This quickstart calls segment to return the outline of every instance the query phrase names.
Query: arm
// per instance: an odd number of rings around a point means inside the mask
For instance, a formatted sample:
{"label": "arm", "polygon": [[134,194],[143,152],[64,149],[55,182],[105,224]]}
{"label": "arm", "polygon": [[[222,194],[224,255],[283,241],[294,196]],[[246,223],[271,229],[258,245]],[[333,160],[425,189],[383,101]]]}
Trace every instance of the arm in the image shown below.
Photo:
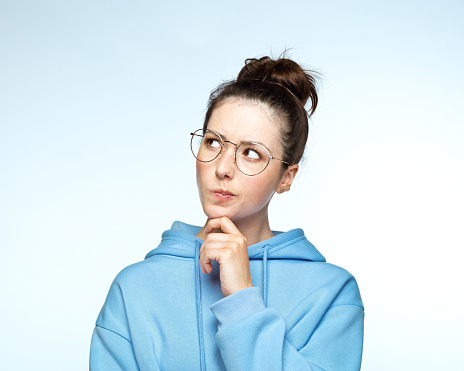
{"label": "arm", "polygon": [[[200,250],[200,264],[204,274],[212,271],[211,261],[215,260],[219,263],[221,288],[225,298],[212,305],[211,309],[218,320],[219,324],[216,340],[227,370],[339,370],[348,371],[359,370],[361,361],[363,336],[363,323],[364,313],[357,285],[353,277],[348,274],[332,279],[327,286],[308,294],[284,319],[274,307],[266,308],[258,288],[251,287],[249,261],[246,240],[230,219],[223,217],[209,220],[205,228],[207,236]],[[219,228],[223,233],[211,233]]]}
{"label": "arm", "polygon": [[92,337],[90,353],[90,371],[120,370],[127,371],[139,371],[131,339],[123,296],[119,285],[116,278],[110,289],[104,305],[97,319],[96,326]]}
{"label": "arm", "polygon": [[134,353],[131,342],[120,335],[112,331],[97,325],[95,328],[92,338],[90,354],[90,371],[109,370],[133,371],[139,370],[136,362]]}
{"label": "arm", "polygon": [[305,300],[291,313],[286,321],[275,308],[266,308],[258,288],[245,289],[227,297],[212,305],[211,309],[218,319],[219,326],[216,338],[224,363],[228,370],[328,370],[359,370],[361,363],[364,313],[361,307],[354,305],[342,305],[330,308],[323,316],[314,329],[314,318],[318,310],[317,306],[312,308],[306,307],[313,299]]}

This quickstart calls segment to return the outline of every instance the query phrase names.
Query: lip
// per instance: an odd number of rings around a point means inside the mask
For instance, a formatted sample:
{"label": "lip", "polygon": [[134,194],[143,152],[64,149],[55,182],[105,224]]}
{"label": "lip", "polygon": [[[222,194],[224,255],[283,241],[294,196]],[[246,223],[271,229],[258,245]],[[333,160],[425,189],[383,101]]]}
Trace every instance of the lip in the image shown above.
{"label": "lip", "polygon": [[226,190],[220,189],[212,189],[211,192],[215,198],[221,201],[228,201],[234,198],[235,196],[236,195],[231,192]]}

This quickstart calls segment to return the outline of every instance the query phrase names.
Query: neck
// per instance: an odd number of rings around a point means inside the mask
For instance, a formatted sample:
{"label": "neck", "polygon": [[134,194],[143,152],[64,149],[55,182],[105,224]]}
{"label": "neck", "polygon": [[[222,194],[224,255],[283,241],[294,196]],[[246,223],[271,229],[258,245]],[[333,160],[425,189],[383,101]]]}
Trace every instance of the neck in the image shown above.
{"label": "neck", "polygon": [[251,220],[241,220],[234,223],[239,230],[245,237],[247,240],[248,246],[253,245],[260,242],[268,239],[274,236],[271,230],[267,214],[259,221],[258,218],[254,218]]}

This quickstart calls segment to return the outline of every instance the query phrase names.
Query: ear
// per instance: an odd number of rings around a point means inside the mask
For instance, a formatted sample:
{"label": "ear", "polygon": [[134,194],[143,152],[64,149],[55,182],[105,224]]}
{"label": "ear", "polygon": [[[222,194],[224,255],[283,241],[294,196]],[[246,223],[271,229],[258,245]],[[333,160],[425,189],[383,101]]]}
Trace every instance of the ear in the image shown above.
{"label": "ear", "polygon": [[293,164],[295,165],[290,165],[285,171],[282,176],[281,180],[276,190],[277,193],[282,193],[290,190],[290,188],[295,177],[299,169],[299,165],[297,164]]}

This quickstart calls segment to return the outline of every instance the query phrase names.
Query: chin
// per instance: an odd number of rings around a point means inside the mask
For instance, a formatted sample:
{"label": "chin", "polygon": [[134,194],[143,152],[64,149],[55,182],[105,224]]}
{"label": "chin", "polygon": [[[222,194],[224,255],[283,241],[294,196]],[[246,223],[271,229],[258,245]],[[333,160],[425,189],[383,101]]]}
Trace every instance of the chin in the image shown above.
{"label": "chin", "polygon": [[237,216],[237,210],[234,211],[232,207],[226,207],[215,205],[204,205],[203,208],[204,213],[209,219],[213,219],[223,217],[227,217],[233,222],[241,218],[238,214]]}
{"label": "chin", "polygon": [[[208,208],[204,209],[204,212],[207,217],[207,218],[212,219],[223,217],[227,217],[235,224],[238,222],[251,218],[258,217],[256,214],[244,215],[241,213],[236,212],[238,211],[228,210],[226,208],[210,207],[212,208]],[[251,220],[253,219],[248,219]]]}
{"label": "chin", "polygon": [[209,208],[203,208],[203,210],[208,219],[213,219],[223,217],[225,216],[231,219],[232,221],[231,213],[224,209],[224,208],[211,207]]}

